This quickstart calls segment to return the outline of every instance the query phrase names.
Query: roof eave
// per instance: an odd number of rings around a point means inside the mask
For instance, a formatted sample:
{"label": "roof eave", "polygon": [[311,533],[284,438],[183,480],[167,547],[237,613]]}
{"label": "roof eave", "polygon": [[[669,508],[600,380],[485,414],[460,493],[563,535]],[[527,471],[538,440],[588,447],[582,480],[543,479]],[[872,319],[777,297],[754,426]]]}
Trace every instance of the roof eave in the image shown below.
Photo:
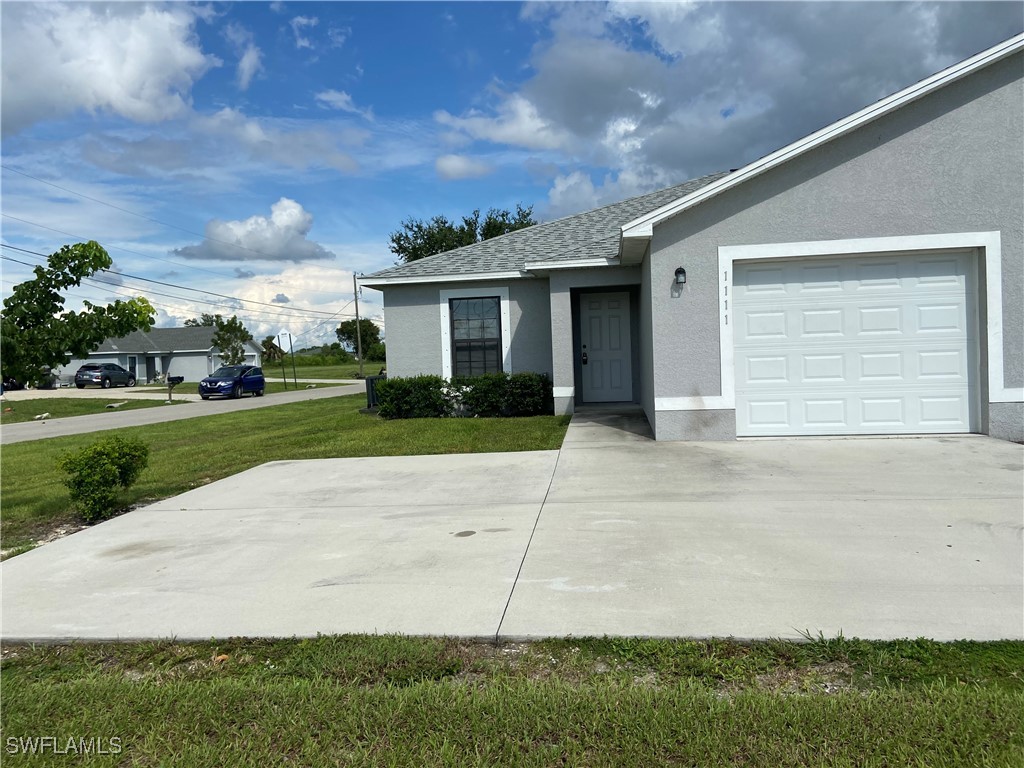
{"label": "roof eave", "polygon": [[358,282],[361,287],[379,289],[387,286],[458,282],[475,282],[493,280],[499,280],[520,279],[534,277],[530,272],[523,270],[512,271],[426,275],[403,277],[378,277],[370,276],[358,278]]}
{"label": "roof eave", "polygon": [[622,227],[620,252],[626,264],[626,253],[635,254],[643,242],[643,251],[653,235],[653,227],[674,216],[716,195],[768,171],[815,148],[855,130],[974,72],[1008,57],[1024,48],[1024,34],[1020,34],[910,86],[822,129],[784,147],[692,193],[633,220]]}

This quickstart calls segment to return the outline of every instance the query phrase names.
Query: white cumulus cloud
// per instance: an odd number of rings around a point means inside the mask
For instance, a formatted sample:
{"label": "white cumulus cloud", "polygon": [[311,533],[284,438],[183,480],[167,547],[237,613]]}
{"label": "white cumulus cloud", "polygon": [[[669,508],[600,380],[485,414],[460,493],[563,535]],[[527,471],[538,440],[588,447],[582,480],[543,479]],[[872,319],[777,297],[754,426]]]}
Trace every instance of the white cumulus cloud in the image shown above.
{"label": "white cumulus cloud", "polygon": [[104,4],[4,3],[0,9],[2,16],[2,117],[4,134],[17,132],[36,122],[70,114],[79,111],[113,113],[135,121],[151,123],[179,117],[191,110],[191,86],[220,60],[202,52],[194,27],[201,11],[185,4],[154,6],[125,3]]}
{"label": "white cumulus cloud", "polygon": [[211,220],[205,227],[206,240],[199,244],[176,249],[172,252],[181,258],[226,261],[254,261],[258,260],[295,262],[334,259],[335,255],[307,237],[313,225],[313,216],[296,201],[283,197],[271,206],[271,216],[255,215],[243,220],[231,221]]}
{"label": "white cumulus cloud", "polygon": [[435,163],[436,172],[442,179],[451,180],[482,177],[492,172],[494,168],[486,163],[469,157],[451,154],[438,157]]}

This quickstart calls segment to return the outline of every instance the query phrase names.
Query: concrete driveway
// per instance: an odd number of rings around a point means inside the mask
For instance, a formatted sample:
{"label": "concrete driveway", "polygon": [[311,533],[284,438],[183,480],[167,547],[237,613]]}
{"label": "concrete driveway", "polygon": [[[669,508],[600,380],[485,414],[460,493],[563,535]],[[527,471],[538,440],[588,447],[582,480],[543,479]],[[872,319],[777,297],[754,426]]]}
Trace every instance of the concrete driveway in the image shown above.
{"label": "concrete driveway", "polygon": [[1022,559],[1022,447],[983,437],[899,439],[769,440],[728,443],[655,443],[646,437],[643,420],[597,413],[576,416],[559,452],[274,462],[118,518],[2,563],[4,639],[284,636],[352,632],[440,634],[504,639],[569,635],[797,637],[803,632],[876,638],[912,637],[993,639],[1024,637],[1024,563]]}

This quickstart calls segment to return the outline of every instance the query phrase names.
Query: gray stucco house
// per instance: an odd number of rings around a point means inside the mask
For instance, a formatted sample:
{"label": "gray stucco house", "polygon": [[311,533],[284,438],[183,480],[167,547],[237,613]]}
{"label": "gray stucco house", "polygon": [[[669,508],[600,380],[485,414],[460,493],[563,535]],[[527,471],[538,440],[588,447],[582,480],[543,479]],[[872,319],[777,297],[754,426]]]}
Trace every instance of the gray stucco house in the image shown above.
{"label": "gray stucco house", "polygon": [[743,167],[375,273],[360,282],[384,292],[389,374],[399,376],[504,370],[546,372],[553,377],[557,412],[570,413],[582,403],[639,402],[659,440],[708,440],[751,436],[948,433],[980,433],[1024,441],[1024,89],[1022,83],[1024,36],[1017,36]]}
{"label": "gray stucco house", "polygon": [[[71,359],[62,367],[54,371],[62,383],[71,379],[83,363],[116,363],[134,373],[140,382],[151,382],[164,375],[184,376],[186,382],[198,382],[222,365],[219,350],[213,344],[214,326],[174,328],[154,328],[147,332],[136,331],[124,337],[105,340],[87,359]],[[260,365],[261,347],[253,341],[245,343],[245,363]]]}

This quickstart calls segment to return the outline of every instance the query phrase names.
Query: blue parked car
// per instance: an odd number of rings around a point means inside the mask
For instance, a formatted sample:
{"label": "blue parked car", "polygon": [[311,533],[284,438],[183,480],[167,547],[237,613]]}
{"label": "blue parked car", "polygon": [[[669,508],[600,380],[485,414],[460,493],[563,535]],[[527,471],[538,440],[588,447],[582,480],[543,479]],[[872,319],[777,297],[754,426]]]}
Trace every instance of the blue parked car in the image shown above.
{"label": "blue parked car", "polygon": [[263,396],[265,388],[265,379],[261,368],[249,365],[223,366],[199,383],[199,393],[203,401],[214,395],[222,395],[237,399],[244,393],[251,393],[257,397]]}

